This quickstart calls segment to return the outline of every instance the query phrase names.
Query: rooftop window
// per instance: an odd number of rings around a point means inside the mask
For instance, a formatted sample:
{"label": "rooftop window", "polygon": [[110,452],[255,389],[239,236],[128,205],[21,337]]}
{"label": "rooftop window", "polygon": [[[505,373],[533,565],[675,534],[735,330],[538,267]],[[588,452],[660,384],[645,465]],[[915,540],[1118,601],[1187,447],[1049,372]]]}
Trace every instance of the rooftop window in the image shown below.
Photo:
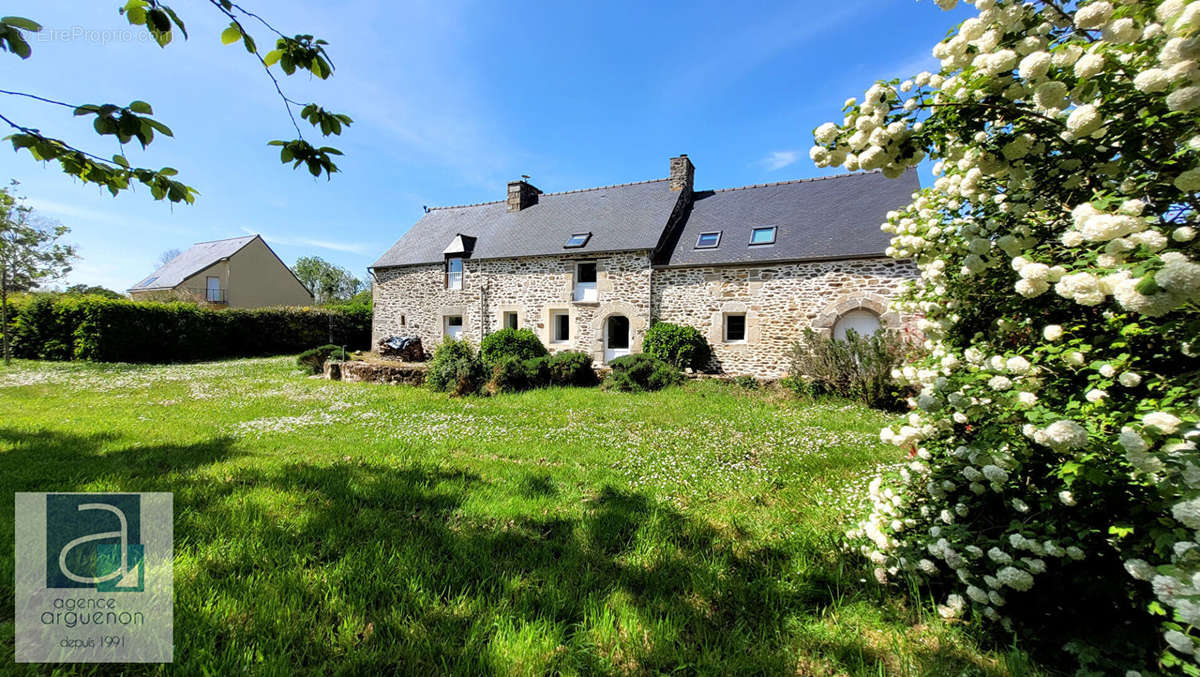
{"label": "rooftop window", "polygon": [[752,245],[765,245],[774,244],[776,240],[776,226],[766,226],[764,227],[757,227],[753,229],[749,244]]}
{"label": "rooftop window", "polygon": [[585,246],[590,238],[591,234],[590,232],[572,234],[564,245],[564,248],[579,248]]}
{"label": "rooftop window", "polygon": [[143,287],[147,287],[154,283],[158,278],[158,276],[153,276],[143,281],[139,286]]}
{"label": "rooftop window", "polygon": [[719,244],[722,232],[720,230],[715,232],[710,232],[700,233],[696,243],[695,248],[716,248]]}

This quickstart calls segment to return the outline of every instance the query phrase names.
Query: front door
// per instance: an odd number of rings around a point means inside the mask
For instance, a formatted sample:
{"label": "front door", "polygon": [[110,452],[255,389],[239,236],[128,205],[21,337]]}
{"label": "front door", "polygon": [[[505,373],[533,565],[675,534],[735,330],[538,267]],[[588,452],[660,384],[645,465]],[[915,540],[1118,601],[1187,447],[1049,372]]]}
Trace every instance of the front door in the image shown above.
{"label": "front door", "polygon": [[211,303],[218,303],[224,301],[221,294],[220,283],[220,278],[216,276],[208,276],[206,279],[206,300]]}
{"label": "front door", "polygon": [[604,357],[606,364],[619,357],[630,354],[630,327],[628,318],[621,315],[612,315],[606,320],[604,330]]}

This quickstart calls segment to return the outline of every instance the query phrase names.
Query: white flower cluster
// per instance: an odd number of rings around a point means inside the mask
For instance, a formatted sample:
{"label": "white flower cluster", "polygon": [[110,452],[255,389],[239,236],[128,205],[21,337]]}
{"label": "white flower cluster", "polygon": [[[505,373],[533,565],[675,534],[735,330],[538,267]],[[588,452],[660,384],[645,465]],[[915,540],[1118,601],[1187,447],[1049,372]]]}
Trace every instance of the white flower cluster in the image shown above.
{"label": "white flower cluster", "polygon": [[[1200,163],[1200,0],[1082,0],[1060,12],[1046,5],[1005,0],[973,0],[977,13],[933,49],[942,69],[895,85],[879,83],[846,104],[843,120],[818,126],[811,155],[816,164],[897,175],[930,156],[936,180],[906,207],[888,214],[883,230],[893,235],[888,255],[915,261],[921,274],[897,310],[918,315],[928,357],[896,370],[893,377],[915,390],[914,411],[879,437],[919,456],[900,473],[871,483],[872,512],[848,534],[884,582],[897,574],[957,579],[960,585],[937,610],[950,618],[970,612],[1001,620],[1005,597],[1031,590],[1039,575],[1063,560],[1084,560],[1092,549],[1114,547],[1102,538],[1063,536],[1098,499],[1087,483],[1045,483],[1044,466],[1030,483],[1027,465],[1100,454],[1124,470],[1112,481],[1149,482],[1163,497],[1163,516],[1194,532],[1170,561],[1154,565],[1133,557],[1126,566],[1131,576],[1151,583],[1158,600],[1200,628],[1200,385],[1173,381],[1172,361],[1200,358],[1200,343],[1184,329],[1200,303],[1200,247],[1197,241]],[[1172,649],[1193,657],[1197,645],[1189,631],[1163,635]],[[1145,161],[1121,148],[1130,138],[1152,138],[1158,146],[1144,149]],[[1154,341],[1113,343],[1127,330],[1156,336]],[[1076,390],[1054,385],[1068,382],[1085,383]],[[942,8],[957,6],[956,0],[937,0]]]}

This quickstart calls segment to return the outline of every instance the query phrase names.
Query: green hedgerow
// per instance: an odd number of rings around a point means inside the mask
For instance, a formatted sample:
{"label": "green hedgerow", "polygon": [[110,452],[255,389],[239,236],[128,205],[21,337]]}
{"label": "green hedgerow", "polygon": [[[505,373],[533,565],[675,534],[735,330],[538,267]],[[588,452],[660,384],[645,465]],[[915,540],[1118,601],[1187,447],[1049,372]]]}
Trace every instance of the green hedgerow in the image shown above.
{"label": "green hedgerow", "polygon": [[712,357],[711,348],[702,334],[693,327],[664,322],[656,322],[647,330],[642,343],[643,352],[666,362],[681,370],[689,368],[698,371],[708,368]]}

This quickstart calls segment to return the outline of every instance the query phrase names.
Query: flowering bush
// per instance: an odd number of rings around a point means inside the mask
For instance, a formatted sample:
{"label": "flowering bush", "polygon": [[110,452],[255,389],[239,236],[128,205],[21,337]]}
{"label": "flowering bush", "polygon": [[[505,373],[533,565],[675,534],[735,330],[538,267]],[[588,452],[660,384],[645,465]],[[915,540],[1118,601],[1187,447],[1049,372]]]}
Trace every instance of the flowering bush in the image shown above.
{"label": "flowering bush", "polygon": [[[897,376],[920,391],[905,422],[882,431],[882,439],[913,451],[909,466],[870,484],[875,509],[849,536],[884,580],[903,572],[948,589],[939,611],[950,617],[968,612],[1007,623],[1038,598],[1077,605],[1132,589],[1124,605],[1140,604],[1161,617],[1166,645],[1161,664],[1200,675],[1195,665],[1200,622],[1200,459],[1196,452],[1200,363],[1200,267],[1196,234],[1200,166],[1200,1],[1058,1],[974,0],[977,12],[934,48],[941,71],[875,85],[845,106],[843,121],[816,127],[811,158],[819,165],[899,175],[928,157],[938,178],[882,226],[894,235],[888,254],[917,261],[921,275],[901,304],[921,315],[929,356],[899,369]],[[957,0],[935,0],[948,10]]]}

